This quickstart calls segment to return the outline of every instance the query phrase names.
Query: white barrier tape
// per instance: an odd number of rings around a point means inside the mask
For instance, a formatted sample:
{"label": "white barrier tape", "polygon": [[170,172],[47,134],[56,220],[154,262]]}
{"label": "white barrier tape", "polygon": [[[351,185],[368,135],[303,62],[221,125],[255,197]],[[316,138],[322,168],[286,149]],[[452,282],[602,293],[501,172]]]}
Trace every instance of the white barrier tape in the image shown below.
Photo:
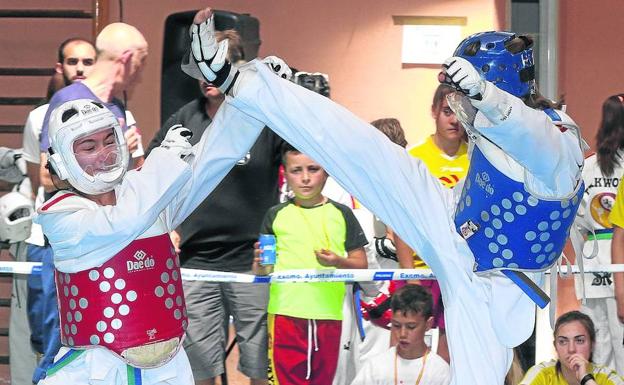
{"label": "white barrier tape", "polygon": [[274,273],[269,276],[257,276],[249,274],[223,272],[181,268],[183,280],[208,281],[217,282],[259,283],[282,282],[350,282],[373,281],[398,280],[427,280],[436,279],[430,269],[420,269],[416,270],[408,269],[377,270],[357,269],[296,270],[283,271]]}
{"label": "white barrier tape", "polygon": [[[249,274],[217,271],[181,268],[181,273],[183,280],[194,281],[250,283],[289,282],[352,282],[398,280],[431,280],[436,278],[430,269],[385,269],[381,270],[369,269],[292,270],[273,273],[269,276],[257,276]],[[41,263],[33,262],[0,261],[0,274],[41,274]],[[602,265],[584,269],[586,273],[602,272],[613,273],[624,272],[624,264],[615,264],[611,265]],[[579,274],[578,266],[574,265],[570,267],[573,274]],[[549,274],[549,270],[544,273]]]}
{"label": "white barrier tape", "polygon": [[358,269],[329,269],[327,270],[294,270],[278,272],[271,274],[271,282],[351,282],[374,281],[399,280],[428,280],[435,279],[435,277],[430,269],[390,269],[386,270]]}
{"label": "white barrier tape", "polygon": [[256,276],[249,274],[204,270],[182,268],[181,271],[182,280],[193,281],[223,282],[251,283],[255,282]]}
{"label": "white barrier tape", "polygon": [[2,261],[0,264],[0,273],[17,274],[28,274],[26,275],[35,274],[40,274],[41,270],[41,262],[10,262]]}
{"label": "white barrier tape", "polygon": [[430,269],[401,269],[379,270],[357,269],[291,270],[278,272],[274,273],[269,276],[257,276],[248,274],[189,269],[182,268],[182,278],[188,280],[222,282],[259,283],[263,283],[278,282],[282,283],[289,282],[351,282],[374,281],[399,280],[428,280],[435,279],[435,277]]}

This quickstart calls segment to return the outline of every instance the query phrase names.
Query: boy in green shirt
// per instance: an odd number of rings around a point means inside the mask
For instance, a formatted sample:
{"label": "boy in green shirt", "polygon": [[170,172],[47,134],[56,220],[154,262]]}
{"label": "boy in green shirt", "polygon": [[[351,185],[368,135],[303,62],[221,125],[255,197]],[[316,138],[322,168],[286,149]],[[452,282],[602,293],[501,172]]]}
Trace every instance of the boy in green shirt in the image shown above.
{"label": "boy in green shirt", "polygon": [[[350,209],[323,196],[322,191],[328,175],[319,164],[292,147],[286,147],[282,158],[287,182],[294,193],[294,198],[269,209],[263,222],[261,233],[275,235],[277,258],[274,271],[279,271],[295,269],[367,268],[367,261],[363,246],[368,243],[359,224]],[[268,310],[270,378],[274,384],[284,385],[297,384],[331,384],[336,369],[340,339],[343,301],[345,293],[345,284],[341,282],[309,282],[305,283],[271,283]]]}

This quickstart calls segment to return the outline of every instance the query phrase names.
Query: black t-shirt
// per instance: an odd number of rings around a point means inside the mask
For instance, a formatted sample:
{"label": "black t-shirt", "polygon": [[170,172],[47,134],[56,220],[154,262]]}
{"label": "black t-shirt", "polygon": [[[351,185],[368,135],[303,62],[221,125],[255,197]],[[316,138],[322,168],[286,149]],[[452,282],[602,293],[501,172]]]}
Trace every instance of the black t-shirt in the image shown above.
{"label": "black t-shirt", "polygon": [[[266,126],[247,155],[241,159],[214,190],[179,227],[181,237],[180,256],[183,267],[240,272],[250,270],[253,257],[253,243],[258,239],[258,232],[264,215],[268,209],[277,203],[279,198],[278,183],[278,173],[281,151],[284,141]],[[175,124],[181,124],[193,132],[191,143],[196,144],[211,120],[204,110],[205,99],[201,98],[188,103],[170,117],[161,128],[148,147],[147,153],[162,142],[169,128]]]}

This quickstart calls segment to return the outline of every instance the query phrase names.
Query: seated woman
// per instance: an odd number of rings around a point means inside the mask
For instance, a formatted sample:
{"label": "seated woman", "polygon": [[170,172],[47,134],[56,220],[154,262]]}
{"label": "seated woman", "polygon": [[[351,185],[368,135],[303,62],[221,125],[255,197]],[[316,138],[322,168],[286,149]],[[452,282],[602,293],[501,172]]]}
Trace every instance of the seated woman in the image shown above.
{"label": "seated woman", "polygon": [[591,360],[594,347],[596,332],[592,320],[585,314],[578,311],[572,311],[562,315],[557,319],[554,332],[554,345],[559,359],[538,364],[530,368],[520,385],[619,385],[624,384],[624,379],[612,369],[594,364]]}

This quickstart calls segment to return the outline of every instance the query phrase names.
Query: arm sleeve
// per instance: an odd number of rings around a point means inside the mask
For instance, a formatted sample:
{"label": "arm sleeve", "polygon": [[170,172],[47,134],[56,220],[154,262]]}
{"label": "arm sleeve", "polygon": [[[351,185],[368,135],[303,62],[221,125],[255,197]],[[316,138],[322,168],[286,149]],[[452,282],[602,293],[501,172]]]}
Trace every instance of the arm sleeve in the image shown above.
{"label": "arm sleeve", "polygon": [[[98,266],[110,259],[154,224],[160,214],[173,199],[178,196],[191,174],[188,164],[162,148],[152,154],[140,171],[132,171],[127,173],[121,186],[116,190],[117,204],[113,206],[99,206],[92,202],[78,209],[54,212],[41,212],[34,220],[42,225],[44,233],[48,238],[54,251],[55,264],[61,272],[75,272]],[[168,168],[163,172],[164,164]]]}
{"label": "arm sleeve", "polygon": [[482,101],[473,103],[479,110],[474,128],[503,150],[505,154],[513,159],[525,168],[533,178],[543,185],[545,190],[551,191],[556,195],[566,195],[574,191],[579,180],[584,157],[579,138],[575,129],[560,130],[544,112],[528,107],[518,98],[502,90],[488,82]]}
{"label": "arm sleeve", "polygon": [[364,246],[369,243],[359,222],[353,213],[351,209],[343,205],[337,205],[341,212],[345,221],[346,226],[345,249],[348,252],[358,248],[364,247]]}
{"label": "arm sleeve", "polygon": [[32,110],[29,114],[23,130],[23,141],[22,145],[23,149],[22,155],[25,160],[36,165],[40,163],[40,154],[39,137],[42,122],[36,116],[35,110]]}
{"label": "arm sleeve", "polygon": [[272,226],[276,216],[278,210],[278,206],[274,206],[267,211],[263,219],[260,229],[260,234],[274,234],[273,228]]}
{"label": "arm sleeve", "polygon": [[612,224],[622,228],[624,228],[624,183],[620,180],[614,205],[609,216],[609,219]]}
{"label": "arm sleeve", "polygon": [[264,127],[264,123],[230,106],[227,97],[218,111],[210,128],[205,130],[199,142],[193,148],[193,154],[186,158],[191,167],[192,174],[187,187],[179,196],[175,197],[172,203],[165,212],[168,229],[174,229],[192,213],[195,209],[214,189],[234,166],[249,150],[254,144]]}
{"label": "arm sleeve", "polygon": [[[125,109],[126,123],[127,128],[130,128],[134,126],[136,127],[137,123],[135,118],[131,111]],[[143,145],[141,140],[139,140],[138,145],[136,150],[131,154],[132,158],[137,158],[146,156],[145,155]],[[140,129],[138,129],[138,134],[140,135],[141,134]]]}

